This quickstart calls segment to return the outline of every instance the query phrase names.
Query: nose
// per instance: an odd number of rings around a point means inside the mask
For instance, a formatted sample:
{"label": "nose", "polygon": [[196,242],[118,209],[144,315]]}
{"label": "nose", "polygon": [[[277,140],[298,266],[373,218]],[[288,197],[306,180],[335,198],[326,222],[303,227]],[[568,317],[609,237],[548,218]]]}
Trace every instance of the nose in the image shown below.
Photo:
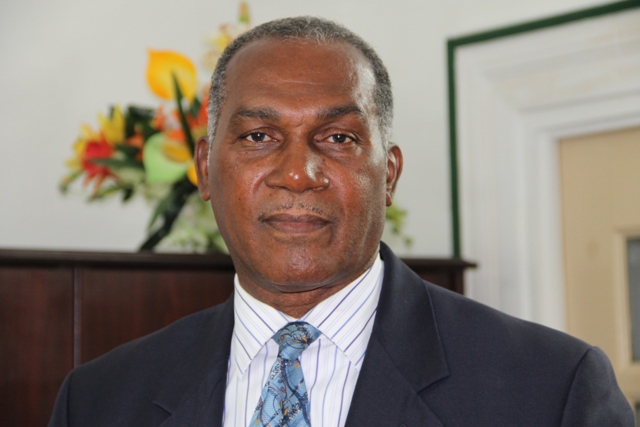
{"label": "nose", "polygon": [[291,140],[284,143],[281,149],[273,153],[273,167],[270,173],[265,177],[265,184],[272,188],[282,188],[297,193],[301,193],[308,190],[317,190],[327,188],[329,184],[329,181],[322,171],[323,167],[323,160],[321,155],[315,149],[311,143],[301,138],[299,139]]}

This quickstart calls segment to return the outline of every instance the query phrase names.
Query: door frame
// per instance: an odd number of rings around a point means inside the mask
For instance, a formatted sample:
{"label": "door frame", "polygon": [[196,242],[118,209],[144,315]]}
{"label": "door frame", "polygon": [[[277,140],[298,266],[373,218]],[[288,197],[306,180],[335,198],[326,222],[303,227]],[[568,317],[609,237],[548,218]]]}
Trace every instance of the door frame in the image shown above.
{"label": "door frame", "polygon": [[566,137],[613,130],[640,125],[640,72],[636,68],[640,62],[640,1],[623,1],[560,16],[449,40],[448,45],[451,193],[454,255],[478,261],[479,268],[467,274],[466,283],[469,296],[505,312],[562,330],[566,330],[557,140]]}

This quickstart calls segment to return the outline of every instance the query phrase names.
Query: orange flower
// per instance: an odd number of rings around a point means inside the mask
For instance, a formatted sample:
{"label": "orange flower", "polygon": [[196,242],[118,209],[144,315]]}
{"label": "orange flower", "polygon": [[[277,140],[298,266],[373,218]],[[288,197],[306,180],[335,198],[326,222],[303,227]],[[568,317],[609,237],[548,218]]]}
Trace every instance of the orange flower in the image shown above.
{"label": "orange flower", "polygon": [[206,127],[208,122],[207,107],[209,100],[209,96],[207,93],[203,98],[200,109],[195,117],[192,116],[188,117],[188,122],[191,129],[203,127],[207,128]]}
{"label": "orange flower", "polygon": [[163,105],[159,106],[151,123],[152,127],[160,131],[164,131],[166,129],[167,125],[167,117],[164,111],[164,110]]}
{"label": "orange flower", "polygon": [[196,115],[187,114],[186,118],[194,140],[196,140],[202,136],[206,135],[207,131],[208,116],[207,111],[207,107],[209,98],[208,93],[203,96],[201,105]]}
{"label": "orange flower", "polygon": [[143,135],[139,132],[137,132],[125,141],[127,145],[138,148],[138,149],[142,149],[144,145],[144,139]]}

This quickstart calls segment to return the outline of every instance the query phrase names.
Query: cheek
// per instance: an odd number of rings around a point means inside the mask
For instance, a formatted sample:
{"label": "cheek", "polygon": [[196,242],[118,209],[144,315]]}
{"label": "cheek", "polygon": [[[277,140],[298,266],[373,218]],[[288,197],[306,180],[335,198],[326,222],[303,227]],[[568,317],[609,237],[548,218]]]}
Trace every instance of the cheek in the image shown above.
{"label": "cheek", "polygon": [[238,187],[239,181],[237,174],[238,170],[231,162],[225,161],[217,161],[211,165],[210,173],[211,181],[211,199],[216,219],[220,226],[229,221],[234,214],[233,213],[239,200],[237,196],[241,194]]}
{"label": "cheek", "polygon": [[384,199],[386,184],[386,164],[379,162],[373,162],[361,168],[354,174],[353,181],[356,187],[359,187],[359,192],[366,193],[372,205],[378,202],[381,198]]}
{"label": "cheek", "polygon": [[380,216],[384,216],[385,198],[385,178],[379,173],[375,173],[378,169],[361,169],[356,172],[351,174],[343,181],[342,188],[345,207],[347,211],[347,215],[351,216],[351,221],[359,223],[364,227],[373,222],[379,222]]}
{"label": "cheek", "polygon": [[255,203],[256,193],[259,187],[263,174],[261,170],[249,165],[243,164],[236,159],[231,158],[227,160],[218,162],[213,167],[211,173],[211,183],[213,190],[212,199],[212,203],[216,212],[220,216],[219,220],[229,222],[233,221],[240,216],[250,216],[255,215],[251,208]]}

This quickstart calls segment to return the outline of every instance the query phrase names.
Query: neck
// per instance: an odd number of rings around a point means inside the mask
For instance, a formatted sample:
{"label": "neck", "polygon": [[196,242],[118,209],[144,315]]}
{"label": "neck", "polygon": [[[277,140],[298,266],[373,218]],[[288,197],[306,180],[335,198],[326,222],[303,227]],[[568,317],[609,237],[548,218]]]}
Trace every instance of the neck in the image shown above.
{"label": "neck", "polygon": [[301,291],[279,291],[267,290],[261,287],[249,286],[245,285],[246,281],[239,275],[239,281],[241,285],[251,296],[289,316],[297,319],[301,317],[312,309],[321,302],[338,292],[349,284],[351,281],[332,286],[322,286],[314,289]]}
{"label": "neck", "polygon": [[250,275],[244,274],[238,269],[237,273],[239,282],[244,290],[256,299],[296,319],[301,317],[321,302],[343,289],[367,271],[373,264],[378,255],[377,251],[363,268],[332,281],[318,284],[277,284],[264,280],[254,280]]}

